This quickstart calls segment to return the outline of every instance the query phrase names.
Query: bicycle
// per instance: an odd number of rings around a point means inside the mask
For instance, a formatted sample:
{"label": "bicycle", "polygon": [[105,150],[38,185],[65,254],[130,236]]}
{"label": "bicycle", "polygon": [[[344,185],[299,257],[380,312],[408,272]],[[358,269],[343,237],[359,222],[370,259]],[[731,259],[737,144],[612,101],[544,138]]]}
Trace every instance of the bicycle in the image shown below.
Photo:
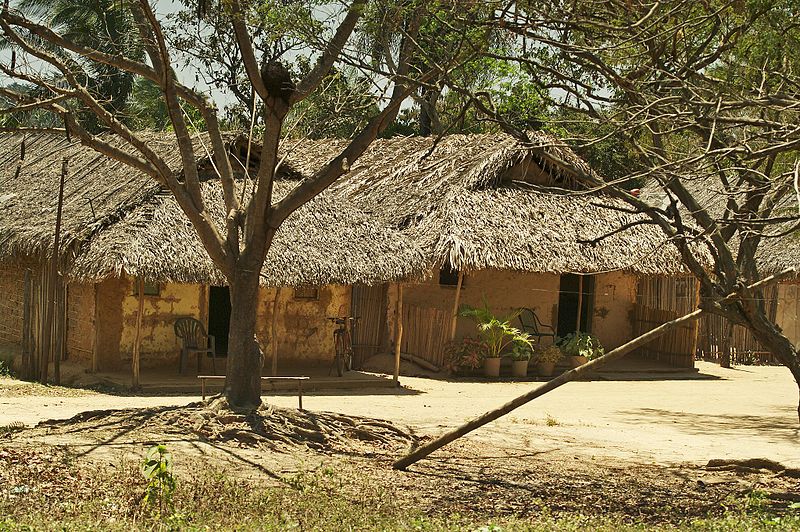
{"label": "bicycle", "polygon": [[338,377],[342,377],[344,372],[352,370],[353,359],[352,338],[347,324],[355,324],[359,317],[344,316],[340,317],[328,317],[327,319],[339,326],[334,332],[334,336],[335,354],[333,363],[329,371],[329,376],[335,366]]}

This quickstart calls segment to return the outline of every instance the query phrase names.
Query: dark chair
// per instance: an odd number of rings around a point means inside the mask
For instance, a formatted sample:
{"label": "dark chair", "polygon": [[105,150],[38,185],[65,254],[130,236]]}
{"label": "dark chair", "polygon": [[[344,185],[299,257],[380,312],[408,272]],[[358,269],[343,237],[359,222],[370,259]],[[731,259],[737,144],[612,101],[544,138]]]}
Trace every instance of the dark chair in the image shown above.
{"label": "dark chair", "polygon": [[197,361],[198,373],[201,373],[201,367],[202,355],[206,354],[212,358],[212,371],[216,374],[215,361],[217,355],[215,349],[215,339],[213,335],[208,335],[205,330],[201,322],[191,317],[183,317],[177,319],[174,324],[174,329],[176,336],[182,340],[179,373],[183,374],[188,362],[189,356],[193,354],[197,354]]}
{"label": "dark chair", "polygon": [[528,308],[524,308],[520,310],[519,319],[522,331],[527,333],[537,339],[537,343],[541,343],[541,337],[552,337],[554,340],[556,335],[554,328],[550,325],[544,324],[541,321],[533,310]]}

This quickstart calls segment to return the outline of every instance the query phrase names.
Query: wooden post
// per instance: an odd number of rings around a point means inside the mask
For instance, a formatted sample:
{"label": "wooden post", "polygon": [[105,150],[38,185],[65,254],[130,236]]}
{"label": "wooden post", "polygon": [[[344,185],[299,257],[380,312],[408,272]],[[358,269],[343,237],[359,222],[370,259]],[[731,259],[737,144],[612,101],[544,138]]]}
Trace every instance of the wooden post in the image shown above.
{"label": "wooden post", "polygon": [[[690,348],[690,361],[691,363],[689,367],[694,368],[695,366],[695,357],[697,352],[699,341],[699,337],[701,325],[701,320],[699,320],[694,322],[694,330]],[[695,279],[695,285],[696,285],[694,306],[699,309],[700,301],[700,282]]]}
{"label": "wooden post", "polygon": [[138,299],[138,310],[137,314],[135,336],[132,358],[132,388],[137,390],[140,386],[140,360],[141,334],[144,306],[144,281],[142,277],[138,277],[136,281],[137,285]]}
{"label": "wooden post", "polygon": [[399,387],[399,376],[401,356],[400,357],[403,331],[402,316],[403,309],[402,296],[402,283],[398,282],[397,287],[396,315],[395,318],[395,363],[393,380],[394,379],[395,386]]}
{"label": "wooden post", "polygon": [[578,300],[577,309],[577,319],[575,331],[580,331],[581,329],[582,306],[583,298],[583,275],[579,274]]}
{"label": "wooden post", "polygon": [[94,311],[92,321],[92,336],[91,369],[92,373],[96,373],[99,367],[98,360],[98,355],[97,351],[98,347],[98,308],[99,303],[98,294],[99,290],[98,285],[99,283],[93,283]]}
{"label": "wooden post", "polygon": [[[48,283],[45,304],[45,318],[43,323],[42,358],[40,381],[44,384],[48,382],[49,366],[49,361],[51,354],[54,350],[52,340],[54,325],[56,290],[59,274],[58,270],[59,262],[59,245],[65,180],[68,169],[69,158],[64,158],[62,164],[57,205],[55,229],[50,270],[48,274]],[[56,381],[60,380],[60,361],[55,360]]]}
{"label": "wooden post", "polygon": [[463,271],[459,271],[458,276],[454,301],[453,312],[451,318],[452,319],[450,335],[449,340],[452,342],[455,338],[457,324],[458,310],[460,303],[460,295],[462,287],[463,281]]}
{"label": "wooden post", "polygon": [[393,468],[402,470],[447,444],[482,426],[503,416],[521,406],[563,385],[604,366],[613,361],[621,358],[638,347],[685,323],[696,319],[706,311],[699,309],[687,315],[662,325],[596,359],[564,373],[559,376],[494,410],[488,412],[449,432],[412,452],[408,455],[393,463]]}
{"label": "wooden post", "polygon": [[270,345],[271,351],[271,376],[277,376],[277,358],[278,354],[277,343],[277,323],[278,305],[281,291],[281,287],[277,287],[272,310],[271,329],[271,341]]}

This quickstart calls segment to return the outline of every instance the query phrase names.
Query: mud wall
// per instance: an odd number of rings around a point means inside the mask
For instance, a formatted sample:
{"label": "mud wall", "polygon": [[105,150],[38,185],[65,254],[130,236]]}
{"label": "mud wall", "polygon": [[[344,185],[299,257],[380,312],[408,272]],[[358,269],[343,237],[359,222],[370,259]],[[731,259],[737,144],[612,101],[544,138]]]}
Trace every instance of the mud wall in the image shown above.
{"label": "mud wall", "polygon": [[23,318],[24,272],[21,268],[8,265],[0,265],[0,314],[2,318],[0,322],[0,346],[5,345],[20,348],[22,340]]}
{"label": "mud wall", "polygon": [[[290,287],[281,287],[277,303],[277,319],[276,323],[278,362],[279,368],[294,364],[326,363],[332,360],[334,350],[333,335],[336,326],[326,318],[330,316],[349,315],[351,303],[351,290],[349,286],[328,285],[318,288],[316,299],[300,299],[295,297],[295,290]],[[267,358],[265,365],[269,369],[272,337],[272,324],[273,308],[276,304],[276,288],[262,288],[260,292],[257,322],[257,335]]]}
{"label": "mud wall", "polygon": [[104,280],[96,285],[96,317],[97,335],[96,340],[97,362],[99,371],[117,370],[123,366],[120,357],[120,343],[123,327],[122,302],[128,290],[128,283],[123,279],[112,279]]}
{"label": "mud wall", "polygon": [[612,272],[596,275],[595,280],[595,296],[591,330],[599,339],[607,351],[617,347],[632,339],[633,331],[632,315],[636,298],[637,284],[638,278],[634,275],[622,272]]}
{"label": "mud wall", "polygon": [[[192,317],[206,324],[207,297],[205,288],[199,285],[168,283],[161,283],[159,295],[144,295],[144,309],[142,321],[140,367],[145,368],[172,366],[177,373],[181,345],[174,332],[174,320],[179,317]],[[124,281],[124,295],[121,302],[123,327],[120,337],[120,355],[124,364],[130,364],[135,340],[138,305],[138,298],[134,293],[135,280],[127,278]]]}
{"label": "mud wall", "polygon": [[[560,275],[520,272],[483,270],[465,274],[460,303],[476,306],[482,305],[485,298],[495,315],[506,315],[519,308],[532,308],[542,322],[557,328]],[[631,315],[636,296],[637,277],[620,271],[596,275],[595,280],[595,297],[592,330],[608,350],[620,345],[631,338],[632,330]],[[437,271],[431,278],[420,283],[403,285],[403,304],[435,308],[452,314],[456,288],[439,284],[439,276]],[[394,337],[394,326],[396,302],[396,285],[391,285],[388,291],[387,335],[389,343]],[[470,319],[457,317],[456,338],[475,335],[475,325]],[[551,340],[543,339],[543,345],[547,345]],[[519,322],[515,320],[513,324],[518,327]]]}
{"label": "mud wall", "polygon": [[95,285],[88,283],[70,283],[68,287],[67,304],[67,356],[68,360],[81,363],[90,369],[92,362],[92,356],[95,340]]}
{"label": "mud wall", "polygon": [[[465,274],[460,299],[461,304],[482,306],[485,298],[495,315],[506,315],[519,308],[523,307],[532,308],[543,323],[556,326],[560,276],[551,274],[541,274],[501,271],[484,270]],[[450,314],[453,309],[456,287],[439,284],[438,270],[431,278],[417,284],[403,285],[403,304],[436,308]],[[394,336],[394,319],[396,300],[396,288],[393,284],[388,291],[387,331],[391,340]],[[475,336],[475,324],[470,319],[457,317],[456,337]],[[520,324],[515,320],[514,325]]]}

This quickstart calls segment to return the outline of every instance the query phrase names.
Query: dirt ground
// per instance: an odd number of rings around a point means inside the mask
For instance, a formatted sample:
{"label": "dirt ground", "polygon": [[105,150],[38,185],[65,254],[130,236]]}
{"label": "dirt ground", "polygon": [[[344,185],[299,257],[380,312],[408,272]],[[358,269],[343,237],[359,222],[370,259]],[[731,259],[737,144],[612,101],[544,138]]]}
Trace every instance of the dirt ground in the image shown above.
{"label": "dirt ground", "polygon": [[[685,463],[700,465],[711,459],[743,459],[765,457],[800,469],[800,431],[796,415],[798,392],[789,372],[783,367],[743,366],[728,370],[700,361],[698,377],[679,380],[625,380],[573,382],[518,409],[510,415],[475,432],[469,439],[501,446],[586,457],[601,456],[667,465]],[[402,390],[346,391],[313,394],[303,399],[306,409],[380,418],[411,427],[420,435],[436,435],[513,398],[529,389],[532,383],[453,382],[405,377]],[[121,396],[69,389],[61,392],[35,385],[14,386],[18,381],[0,379],[0,427],[17,421],[29,426],[48,419],[64,419],[86,410],[186,405],[199,397],[171,396]],[[296,407],[296,398],[289,394],[264,398],[273,405]]]}
{"label": "dirt ground", "polygon": [[[769,494],[778,510],[800,500],[800,439],[795,412],[797,389],[786,369],[771,367],[750,367],[724,370],[700,362],[700,376],[683,380],[603,380],[571,383],[431,455],[405,472],[392,471],[390,463],[418,440],[424,441],[526,391],[531,383],[448,382],[417,378],[403,378],[404,389],[312,394],[304,399],[307,414],[290,414],[297,401],[291,394],[265,398],[275,408],[257,419],[211,413],[193,397],[130,397],[0,379],[0,463],[7,462],[5,475],[26,475],[26,464],[58,459],[65,452],[81,461],[115,467],[122,461],[138,461],[150,445],[165,442],[177,458],[175,467],[187,473],[208,467],[276,486],[299,474],[332,466],[343,480],[340,488],[358,494],[369,482],[391,492],[390,498],[434,512],[472,512],[478,515],[529,515],[546,506],[551,511],[624,516],[646,522],[674,522],[721,512],[727,499],[744,496],[755,488]],[[707,467],[708,460],[767,458],[793,470],[780,473],[781,466],[767,462],[744,468]],[[387,419],[402,430],[356,419],[347,416]],[[320,439],[312,433],[322,426],[332,439]],[[322,411],[337,412],[346,416],[318,414]],[[48,421],[73,417],[69,422]],[[302,443],[307,433],[312,444]]]}

